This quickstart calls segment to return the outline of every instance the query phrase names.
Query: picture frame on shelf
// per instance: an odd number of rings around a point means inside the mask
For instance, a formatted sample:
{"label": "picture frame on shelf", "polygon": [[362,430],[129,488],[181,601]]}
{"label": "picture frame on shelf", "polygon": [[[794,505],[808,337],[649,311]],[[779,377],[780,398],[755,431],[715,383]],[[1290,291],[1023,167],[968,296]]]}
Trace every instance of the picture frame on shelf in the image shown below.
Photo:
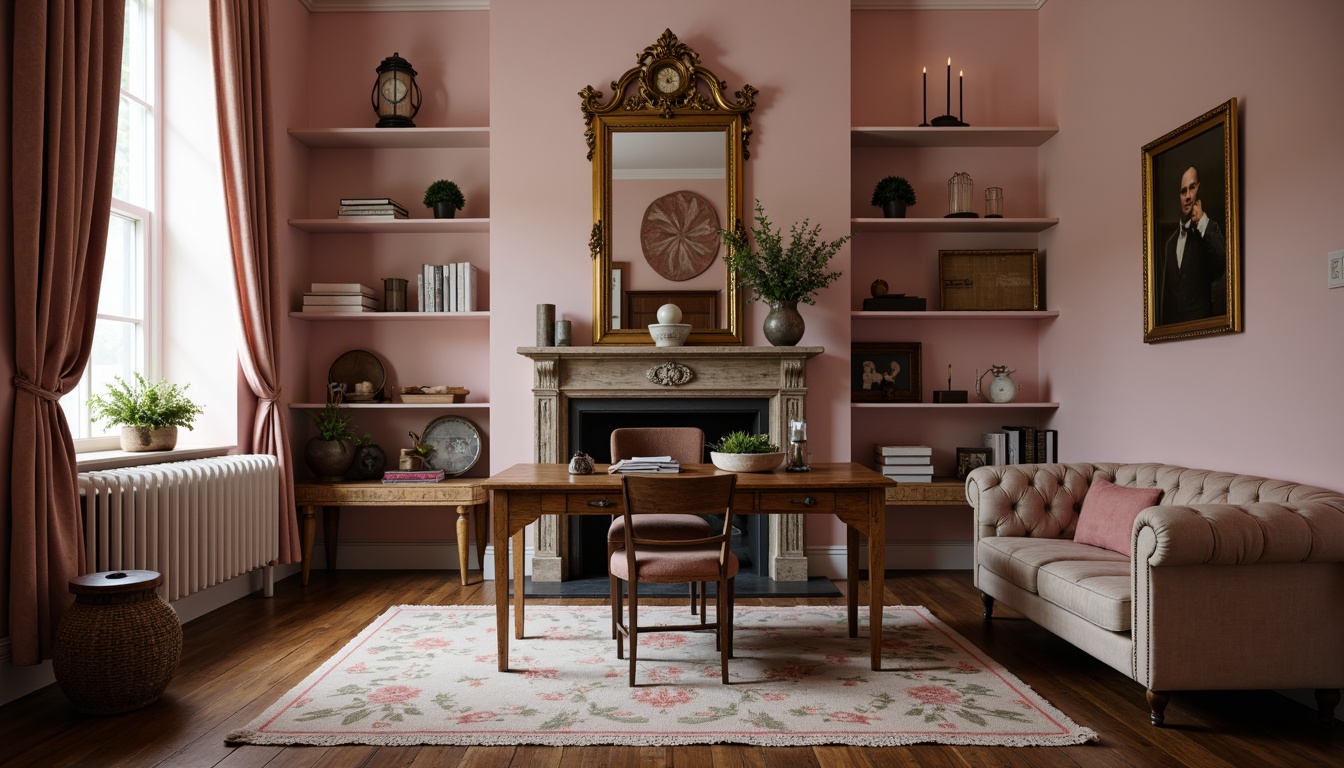
{"label": "picture frame on shelf", "polygon": [[[1239,212],[1239,141],[1237,103],[1235,97],[1142,147],[1142,193],[1144,257],[1144,343],[1151,343],[1242,331],[1242,296]],[[1195,225],[1195,235],[1190,235],[1190,223]]]}
{"label": "picture frame on shelf", "polygon": [[979,447],[957,447],[956,452],[956,479],[964,481],[971,470],[982,466],[992,465],[990,449]]}
{"label": "picture frame on shelf", "polygon": [[922,402],[921,365],[921,344],[917,342],[864,342],[851,344],[851,402]]}

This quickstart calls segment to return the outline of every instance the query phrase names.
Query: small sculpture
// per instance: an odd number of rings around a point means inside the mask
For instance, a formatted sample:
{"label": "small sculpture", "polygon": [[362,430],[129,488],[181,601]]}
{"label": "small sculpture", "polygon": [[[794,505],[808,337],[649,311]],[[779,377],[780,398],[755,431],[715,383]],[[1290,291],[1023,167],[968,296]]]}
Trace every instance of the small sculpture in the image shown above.
{"label": "small sculpture", "polygon": [[573,457],[569,463],[568,470],[569,474],[578,475],[592,474],[594,470],[594,465],[591,457],[581,451],[576,451]]}

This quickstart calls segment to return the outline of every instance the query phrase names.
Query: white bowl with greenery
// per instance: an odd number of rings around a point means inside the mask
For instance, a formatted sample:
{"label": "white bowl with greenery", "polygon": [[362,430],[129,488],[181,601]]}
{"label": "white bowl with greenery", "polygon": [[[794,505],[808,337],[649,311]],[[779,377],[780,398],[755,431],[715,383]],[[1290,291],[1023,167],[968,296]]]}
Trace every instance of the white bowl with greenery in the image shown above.
{"label": "white bowl with greenery", "polygon": [[104,394],[92,397],[88,402],[93,420],[105,422],[108,426],[121,425],[121,450],[131,452],[172,450],[175,446],[179,427],[189,429],[193,426],[195,417],[203,413],[203,409],[188,398],[185,393],[189,385],[170,384],[165,380],[151,382],[136,371],[133,382],[129,384],[119,377],[107,385]]}
{"label": "white bowl with greenery", "polygon": [[783,461],[785,454],[764,435],[755,435],[745,432],[732,432],[716,443],[709,446],[711,461],[716,468],[726,471],[747,473],[768,472],[778,468]]}

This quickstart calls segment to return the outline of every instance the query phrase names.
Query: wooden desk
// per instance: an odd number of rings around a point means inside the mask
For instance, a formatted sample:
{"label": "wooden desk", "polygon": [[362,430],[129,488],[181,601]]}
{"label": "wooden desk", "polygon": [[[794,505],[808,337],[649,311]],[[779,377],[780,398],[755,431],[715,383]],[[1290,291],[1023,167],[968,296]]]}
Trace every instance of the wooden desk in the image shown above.
{"label": "wooden desk", "polygon": [[[739,473],[732,512],[736,514],[767,514],[772,513],[833,514],[847,525],[847,601],[850,637],[858,637],[858,546],[860,533],[869,536],[869,609],[871,669],[880,670],[885,556],[885,515],[884,492],[893,482],[876,472],[854,463],[813,464],[810,472]],[[598,465],[592,475],[570,475],[563,464],[518,464],[484,482],[493,499],[492,526],[495,554],[498,666],[501,671],[508,671],[508,553],[513,536],[514,598],[514,635],[521,640],[524,636],[524,610],[522,530],[543,514],[613,515],[623,512],[621,476],[607,474],[605,465]],[[683,471],[720,473],[711,465],[683,465]]]}
{"label": "wooden desk", "polygon": [[437,483],[415,484],[385,484],[379,480],[344,483],[311,483],[295,485],[295,503],[299,507],[302,526],[302,554],[301,581],[304,586],[308,585],[311,566],[311,555],[316,523],[316,510],[323,507],[324,544],[327,570],[334,570],[336,561],[340,506],[453,506],[457,512],[456,534],[462,586],[467,584],[469,537],[468,511],[474,507],[476,514],[476,539],[478,558],[483,567],[486,542],[486,509],[487,496],[480,478],[450,478]]}

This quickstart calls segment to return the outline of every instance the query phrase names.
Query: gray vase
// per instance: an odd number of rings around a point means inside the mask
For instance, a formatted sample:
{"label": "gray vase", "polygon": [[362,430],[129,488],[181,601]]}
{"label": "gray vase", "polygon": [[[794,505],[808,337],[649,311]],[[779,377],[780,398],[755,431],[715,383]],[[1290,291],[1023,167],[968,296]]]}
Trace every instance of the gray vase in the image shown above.
{"label": "gray vase", "polygon": [[805,323],[797,308],[798,301],[779,301],[770,303],[771,309],[764,322],[763,329],[766,339],[774,346],[795,346],[802,337],[805,331]]}
{"label": "gray vase", "polygon": [[353,443],[349,441],[327,441],[318,436],[310,439],[305,447],[304,458],[306,464],[319,482],[340,482],[344,479],[353,462],[355,454]]}

